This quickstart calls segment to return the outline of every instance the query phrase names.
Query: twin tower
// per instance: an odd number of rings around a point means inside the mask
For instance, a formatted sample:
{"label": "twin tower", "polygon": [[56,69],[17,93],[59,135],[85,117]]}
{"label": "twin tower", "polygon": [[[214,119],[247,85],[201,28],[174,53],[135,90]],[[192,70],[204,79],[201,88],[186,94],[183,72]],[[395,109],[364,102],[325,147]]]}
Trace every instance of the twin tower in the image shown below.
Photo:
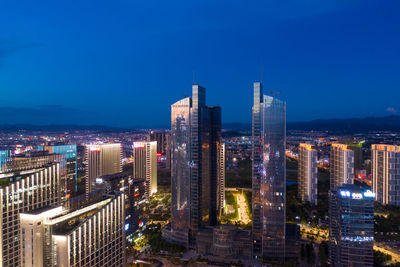
{"label": "twin tower", "polygon": [[[221,143],[221,107],[207,107],[205,99],[205,88],[198,85],[192,85],[192,97],[187,97],[171,105],[171,190],[172,194],[170,239],[187,247],[194,247],[197,233],[202,226],[212,226],[217,224],[218,213],[222,207],[223,195],[221,188],[223,181],[222,159],[223,147]],[[285,156],[286,134],[286,104],[274,97],[263,95],[261,83],[257,82],[254,85],[254,100],[252,112],[252,155],[253,229],[252,234],[253,254],[254,258],[269,257],[285,257],[285,214],[286,160]]]}

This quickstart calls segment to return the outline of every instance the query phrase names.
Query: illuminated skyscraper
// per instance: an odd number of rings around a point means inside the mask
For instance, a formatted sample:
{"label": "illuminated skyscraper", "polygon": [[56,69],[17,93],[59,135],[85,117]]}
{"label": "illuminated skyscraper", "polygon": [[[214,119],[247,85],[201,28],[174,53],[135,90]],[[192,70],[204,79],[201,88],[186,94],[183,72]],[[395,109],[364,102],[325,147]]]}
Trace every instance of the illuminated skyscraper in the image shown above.
{"label": "illuminated skyscraper", "polygon": [[146,198],[157,192],[157,141],[153,141],[149,142],[133,142],[133,156],[134,160],[133,165],[133,179],[145,179],[145,194]]}
{"label": "illuminated skyscraper", "polygon": [[371,149],[372,153],[372,164],[373,190],[376,194],[376,201],[384,205],[389,205],[400,206],[400,146],[389,145],[379,144],[373,144]]}
{"label": "illuminated skyscraper", "polygon": [[175,103],[171,107],[171,189],[172,195],[171,202],[171,237],[176,242],[188,246],[193,244],[197,234],[198,230],[201,225],[215,225],[217,221],[217,213],[218,167],[219,155],[221,147],[221,112],[220,107],[207,107],[205,101],[205,88],[198,85],[193,85],[193,96],[185,98]]}
{"label": "illuminated skyscraper", "polygon": [[[59,186],[60,182],[60,164],[55,162],[40,164],[36,161],[32,162],[31,158],[19,160],[17,165],[8,164],[7,171],[0,173],[0,180],[1,184],[0,191],[0,210],[2,221],[0,225],[0,266],[24,266],[21,262],[21,239],[19,238],[20,230],[20,226],[19,213],[26,212],[42,208],[60,205],[61,201]],[[12,165],[16,169],[11,169]],[[31,165],[38,165],[33,167]]]}
{"label": "illuminated skyscraper", "polygon": [[348,146],[344,144],[332,144],[331,148],[330,157],[330,190],[334,190],[338,187],[344,184],[354,184],[354,151],[348,148]]}
{"label": "illuminated skyscraper", "polygon": [[86,194],[92,191],[92,187],[95,179],[104,175],[117,173],[122,171],[122,164],[121,160],[122,156],[122,146],[118,142],[113,144],[99,144],[87,145],[86,148]]}
{"label": "illuminated skyscraper", "polygon": [[351,184],[346,184],[330,191],[330,221],[329,247],[330,255],[330,260],[331,266],[342,266],[346,267],[357,266],[373,266],[374,221],[374,215],[373,204],[375,195],[372,191],[363,189],[361,187]]}
{"label": "illuminated skyscraper", "polygon": [[286,137],[286,103],[273,97],[262,94],[262,86],[260,82],[254,82],[254,103],[252,111],[252,134],[253,138],[252,157],[253,162],[252,167],[253,215],[253,244],[254,256],[259,259],[262,257],[282,261],[285,254],[285,224],[286,220],[285,216],[286,200],[286,159],[285,155]]}
{"label": "illuminated skyscraper", "polygon": [[89,203],[77,209],[66,209],[62,206],[34,211],[27,211],[20,214],[21,226],[20,236],[22,252],[18,255],[23,263],[19,266],[35,267],[50,266],[112,266],[119,267],[126,266],[125,252],[126,246],[124,225],[125,211],[125,195],[117,193],[113,195],[106,195],[101,199],[93,203]]}
{"label": "illuminated skyscraper", "polygon": [[299,170],[298,177],[299,185],[298,183],[299,198],[304,202],[309,202],[314,205],[317,205],[317,182],[318,184],[317,171],[318,167],[317,162],[318,159],[317,152],[310,144],[301,143],[299,146]]}
{"label": "illuminated skyscraper", "polygon": [[66,195],[69,196],[77,191],[77,148],[76,144],[68,144],[64,145],[51,145],[40,147],[38,148],[47,151],[51,154],[65,154],[66,158],[66,179],[63,188],[65,188]]}

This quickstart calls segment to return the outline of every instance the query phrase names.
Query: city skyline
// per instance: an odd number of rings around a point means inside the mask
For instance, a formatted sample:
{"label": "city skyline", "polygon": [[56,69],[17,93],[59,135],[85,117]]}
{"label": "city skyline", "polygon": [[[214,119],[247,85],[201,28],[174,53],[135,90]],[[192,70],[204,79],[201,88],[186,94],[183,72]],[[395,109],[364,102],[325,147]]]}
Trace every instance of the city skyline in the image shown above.
{"label": "city skyline", "polygon": [[[329,3],[292,1],[290,5],[274,3],[261,3],[243,6],[237,3],[218,4],[206,2],[201,5],[186,2],[166,7],[161,4],[120,2],[110,6],[104,3],[66,3],[26,4],[26,10],[18,8],[12,3],[6,3],[0,12],[1,21],[6,26],[0,32],[0,49],[1,91],[5,92],[0,98],[0,123],[27,123],[96,124],[125,127],[160,125],[168,121],[169,103],[184,96],[186,87],[194,81],[209,88],[209,101],[211,105],[219,104],[224,107],[222,116],[223,122],[249,122],[251,99],[248,95],[253,81],[258,79],[264,83],[266,91],[282,91],[280,98],[291,104],[288,110],[288,121],[305,121],[314,119],[377,116],[396,114],[399,107],[395,99],[400,96],[397,89],[400,83],[396,73],[400,56],[397,48],[400,43],[397,10],[400,3],[390,0],[383,5],[369,1],[353,1],[349,3]],[[352,100],[337,110],[337,102],[342,100],[342,94]],[[150,111],[140,99],[151,99],[153,104]],[[109,106],[108,113],[98,107]],[[194,21],[190,14],[194,14],[199,18]],[[375,105],[365,105],[373,101]],[[279,9],[286,12],[274,12]]]}

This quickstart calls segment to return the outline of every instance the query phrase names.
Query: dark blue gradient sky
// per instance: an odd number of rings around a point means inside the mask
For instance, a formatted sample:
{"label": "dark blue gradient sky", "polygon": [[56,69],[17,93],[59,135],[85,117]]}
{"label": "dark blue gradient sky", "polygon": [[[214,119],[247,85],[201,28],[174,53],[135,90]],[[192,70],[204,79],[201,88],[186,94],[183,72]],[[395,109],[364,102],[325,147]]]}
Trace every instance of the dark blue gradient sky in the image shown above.
{"label": "dark blue gradient sky", "polygon": [[213,0],[185,1],[118,0],[114,1],[2,1],[0,9],[0,123],[67,124],[101,124],[124,127],[170,125],[170,104],[191,93],[194,70],[197,82],[207,88],[207,101],[209,105],[221,104],[223,122],[251,122],[252,82],[262,78],[266,92],[273,90],[283,91],[279,97],[287,101],[288,122],[325,118],[340,118],[389,115],[400,111],[400,1],[343,0],[339,1],[303,0],[273,1],[217,1]]}

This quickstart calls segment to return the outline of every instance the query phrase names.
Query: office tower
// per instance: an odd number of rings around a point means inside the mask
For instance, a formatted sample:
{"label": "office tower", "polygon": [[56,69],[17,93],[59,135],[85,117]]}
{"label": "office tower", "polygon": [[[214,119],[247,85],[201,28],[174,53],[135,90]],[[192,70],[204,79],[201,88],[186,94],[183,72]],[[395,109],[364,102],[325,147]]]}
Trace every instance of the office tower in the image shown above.
{"label": "office tower", "polygon": [[145,179],[145,193],[147,199],[153,194],[157,192],[157,141],[152,141],[150,142],[134,142],[133,145],[133,178],[138,179]]}
{"label": "office tower", "polygon": [[400,146],[389,145],[379,144],[373,144],[371,149],[372,153],[372,172],[373,182],[372,184],[373,190],[376,194],[376,201],[384,205],[389,205],[400,206],[400,159]]}
{"label": "office tower", "polygon": [[330,161],[330,190],[334,190],[338,187],[344,184],[353,184],[354,180],[354,151],[348,148],[348,146],[344,144],[336,144],[331,144]]}
{"label": "office tower", "polygon": [[301,143],[299,146],[299,163],[298,184],[299,198],[304,202],[309,202],[314,205],[317,205],[317,186],[318,180],[317,176],[318,162],[317,150],[313,149],[310,144]]}
{"label": "office tower", "polygon": [[171,201],[171,232],[172,240],[186,246],[193,245],[198,231],[199,227],[203,225],[215,225],[217,221],[217,200],[218,178],[218,159],[221,147],[221,112],[220,107],[207,107],[205,101],[205,88],[198,85],[193,85],[192,89],[193,97],[187,97],[175,103],[171,107],[171,190],[172,194]]}
{"label": "office tower", "polygon": [[131,242],[141,235],[147,223],[143,213],[145,204],[145,179],[133,179],[132,175],[125,172],[118,173],[102,176],[95,179],[94,191],[100,190],[103,193],[121,192],[125,194],[125,222],[124,226],[127,240]]}
{"label": "office tower", "polygon": [[39,150],[47,151],[51,154],[65,154],[66,158],[66,182],[63,186],[66,190],[66,194],[69,198],[73,194],[77,192],[77,148],[76,144],[67,144],[65,145],[55,145],[39,146]]}
{"label": "office tower", "polygon": [[262,90],[262,84],[259,82],[254,82],[254,103],[252,111],[252,136],[253,140],[252,153],[252,181],[253,203],[253,245],[254,255],[256,259],[267,258],[282,261],[285,254],[285,241],[286,175],[286,159],[285,155],[286,137],[286,103],[272,96],[263,95]]}
{"label": "office tower", "polygon": [[117,173],[122,171],[122,164],[121,160],[122,156],[122,149],[121,144],[117,143],[112,144],[97,144],[87,145],[86,148],[86,194],[92,191],[92,187],[95,179],[101,176],[109,174]]}
{"label": "office tower", "polygon": [[218,176],[218,198],[217,196],[218,202],[218,206],[219,216],[221,216],[223,212],[225,197],[225,145],[226,144],[222,143],[219,155],[218,162],[218,171],[219,169]]}
{"label": "office tower", "polygon": [[162,132],[154,132],[152,131],[149,135],[148,141],[156,141],[157,147],[157,152],[155,153],[159,153],[165,156],[166,152],[167,138],[166,133]]}
{"label": "office tower", "polygon": [[6,162],[7,158],[11,157],[11,154],[9,150],[0,150],[0,172],[2,169],[2,165]]}
{"label": "office tower", "polygon": [[346,184],[338,187],[336,190],[330,190],[330,206],[334,208],[330,208],[330,229],[329,240],[330,260],[331,266],[373,266],[374,220],[374,214],[373,205],[375,194],[371,191],[352,184]]}
{"label": "office tower", "polygon": [[[20,165],[16,165],[17,168],[12,169],[9,164],[7,171],[0,173],[0,180],[1,184],[0,189],[0,210],[2,221],[0,225],[0,243],[1,247],[0,252],[0,266],[24,266],[21,262],[21,244],[19,236],[20,228],[19,213],[30,211],[46,207],[60,205],[61,202],[59,186],[60,182],[60,164],[55,162],[49,163],[45,163],[39,166],[30,166],[31,159],[19,160],[19,164],[24,162],[25,169]],[[34,165],[38,162],[33,162]]]}
{"label": "office tower", "polygon": [[75,210],[70,210],[66,209],[61,206],[42,210],[24,212],[20,214],[21,225],[20,238],[22,241],[22,253],[18,255],[22,262],[21,266],[36,266],[34,267],[49,266],[126,266],[125,251],[126,247],[124,225],[125,210],[124,212],[125,195],[119,193],[112,195],[106,195],[103,199],[91,204],[87,203],[86,205]]}

